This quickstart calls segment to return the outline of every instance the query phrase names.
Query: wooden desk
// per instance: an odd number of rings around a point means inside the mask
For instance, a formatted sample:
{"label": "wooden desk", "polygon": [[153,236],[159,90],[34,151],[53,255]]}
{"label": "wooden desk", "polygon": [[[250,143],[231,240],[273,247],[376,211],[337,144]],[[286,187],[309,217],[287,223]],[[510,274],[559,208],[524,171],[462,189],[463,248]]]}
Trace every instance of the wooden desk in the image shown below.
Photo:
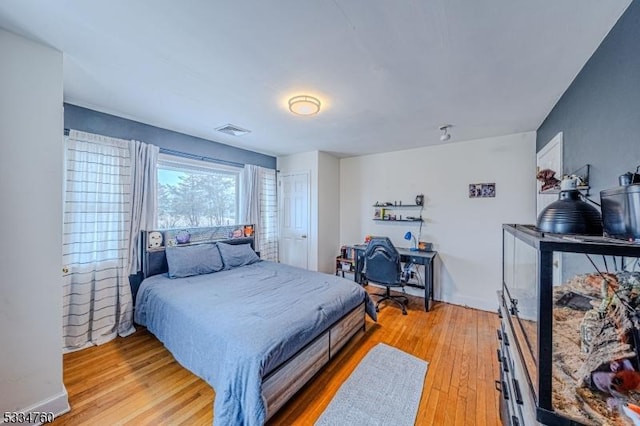
{"label": "wooden desk", "polygon": [[[430,303],[433,299],[433,285],[434,281],[433,274],[433,265],[434,259],[437,255],[437,251],[414,251],[407,248],[400,247],[396,247],[401,257],[402,263],[412,263],[418,265],[423,265],[425,269],[425,284],[424,288],[425,292],[425,310],[430,311]],[[364,284],[364,274],[361,273],[364,266],[364,255],[367,245],[364,244],[346,246],[355,249],[355,268],[354,281]]]}

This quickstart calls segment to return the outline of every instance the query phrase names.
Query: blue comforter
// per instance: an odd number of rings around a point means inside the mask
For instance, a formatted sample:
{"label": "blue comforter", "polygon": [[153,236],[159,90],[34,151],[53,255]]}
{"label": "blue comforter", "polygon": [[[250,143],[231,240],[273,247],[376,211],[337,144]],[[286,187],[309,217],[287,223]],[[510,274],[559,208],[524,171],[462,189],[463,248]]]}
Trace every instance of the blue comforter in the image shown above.
{"label": "blue comforter", "polygon": [[266,261],[262,261],[254,264],[215,273],[171,280],[165,275],[157,275],[144,280],[138,293],[134,321],[147,327],[172,353],[178,362],[202,378],[215,389],[214,422],[219,425],[262,425],[265,421],[266,412],[261,390],[262,378],[294,354],[345,314],[363,302],[370,317],[376,319],[375,309],[367,293],[355,283],[342,278]]}

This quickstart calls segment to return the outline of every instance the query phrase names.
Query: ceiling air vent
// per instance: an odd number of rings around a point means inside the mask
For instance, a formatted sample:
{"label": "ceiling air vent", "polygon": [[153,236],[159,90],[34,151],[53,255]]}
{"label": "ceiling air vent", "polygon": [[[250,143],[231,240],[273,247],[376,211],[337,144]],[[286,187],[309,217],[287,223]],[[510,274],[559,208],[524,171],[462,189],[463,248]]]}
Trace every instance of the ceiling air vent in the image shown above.
{"label": "ceiling air vent", "polygon": [[216,130],[233,136],[241,136],[250,133],[250,130],[244,129],[234,125],[230,124],[226,124],[226,125],[216,128]]}

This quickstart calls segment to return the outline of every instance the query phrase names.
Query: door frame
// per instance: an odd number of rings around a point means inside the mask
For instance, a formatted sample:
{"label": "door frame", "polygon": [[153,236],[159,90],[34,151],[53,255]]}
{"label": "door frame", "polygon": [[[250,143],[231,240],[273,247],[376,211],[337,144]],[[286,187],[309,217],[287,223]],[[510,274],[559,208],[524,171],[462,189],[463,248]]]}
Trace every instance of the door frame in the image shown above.
{"label": "door frame", "polygon": [[[560,153],[560,170],[555,171],[559,174],[558,178],[560,178],[564,171],[563,157],[564,153],[563,138],[563,132],[559,131],[536,155],[536,172],[539,171],[539,165],[540,159],[554,149],[559,149]],[[555,252],[553,255],[552,281],[553,285],[560,285],[562,282],[563,260],[562,253]],[[537,182],[536,184],[536,217],[537,219],[540,203],[540,193]]]}
{"label": "door frame", "polygon": [[[547,154],[552,150],[558,148],[560,151],[560,165],[562,170],[556,171],[562,175],[564,166],[563,161],[563,155],[564,151],[563,142],[563,132],[558,132],[541,150],[537,152],[536,157],[536,172],[540,171],[539,170],[539,164],[540,158]],[[536,197],[536,211],[538,211],[538,205],[539,197]]]}

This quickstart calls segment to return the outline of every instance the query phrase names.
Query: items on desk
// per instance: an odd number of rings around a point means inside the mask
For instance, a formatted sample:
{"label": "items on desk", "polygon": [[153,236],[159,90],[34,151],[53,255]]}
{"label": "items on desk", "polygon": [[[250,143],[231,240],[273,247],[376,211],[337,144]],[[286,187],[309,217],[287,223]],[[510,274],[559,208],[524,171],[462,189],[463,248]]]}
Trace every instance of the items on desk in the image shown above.
{"label": "items on desk", "polygon": [[423,241],[418,241],[418,250],[421,251],[432,251],[432,243]]}
{"label": "items on desk", "polygon": [[405,233],[404,238],[404,239],[409,241],[413,240],[413,246],[409,249],[412,251],[417,251],[418,249],[417,241],[415,235],[411,234],[413,233],[409,231]]}
{"label": "items on desk", "polygon": [[432,249],[432,243],[431,243],[424,241],[420,241],[416,240],[416,235],[409,231],[404,234],[404,239],[409,241],[413,240],[413,245],[410,249],[410,251],[431,251]]}

